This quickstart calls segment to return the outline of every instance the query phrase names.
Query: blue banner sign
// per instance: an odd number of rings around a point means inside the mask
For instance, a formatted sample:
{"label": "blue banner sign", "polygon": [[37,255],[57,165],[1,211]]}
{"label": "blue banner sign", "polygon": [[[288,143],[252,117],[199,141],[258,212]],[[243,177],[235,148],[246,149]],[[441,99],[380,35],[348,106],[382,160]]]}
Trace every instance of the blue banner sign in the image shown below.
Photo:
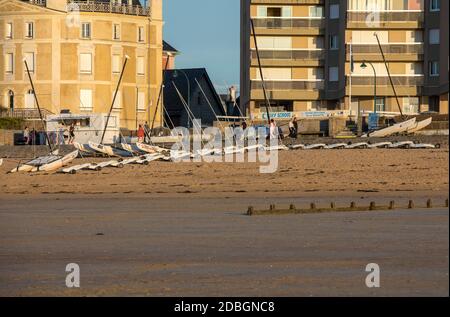
{"label": "blue banner sign", "polygon": [[368,125],[369,131],[376,130],[378,127],[379,118],[379,114],[377,113],[370,113],[368,119]]}

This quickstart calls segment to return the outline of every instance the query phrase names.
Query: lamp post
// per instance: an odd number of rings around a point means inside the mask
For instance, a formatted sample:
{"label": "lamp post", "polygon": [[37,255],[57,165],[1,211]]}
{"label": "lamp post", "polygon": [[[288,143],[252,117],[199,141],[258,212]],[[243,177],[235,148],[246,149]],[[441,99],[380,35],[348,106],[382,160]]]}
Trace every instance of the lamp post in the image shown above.
{"label": "lamp post", "polygon": [[364,69],[368,68],[366,63],[370,64],[373,70],[374,74],[374,112],[376,115],[377,111],[376,105],[377,99],[377,76],[376,71],[372,63],[370,62],[363,61],[362,65],[361,63],[361,68]]}
{"label": "lamp post", "polygon": [[[174,79],[175,78],[178,78],[178,72],[182,73],[186,79],[187,83],[187,104],[189,111],[190,109],[190,82],[188,77],[186,73],[182,70],[175,70],[173,74]],[[187,122],[188,128],[190,128],[189,115],[188,113],[188,118]]]}

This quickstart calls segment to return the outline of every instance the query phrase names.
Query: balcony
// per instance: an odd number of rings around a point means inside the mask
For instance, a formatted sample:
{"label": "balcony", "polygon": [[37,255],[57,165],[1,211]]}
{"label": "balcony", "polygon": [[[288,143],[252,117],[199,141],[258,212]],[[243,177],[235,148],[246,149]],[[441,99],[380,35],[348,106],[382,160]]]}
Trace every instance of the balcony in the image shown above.
{"label": "balcony", "polygon": [[[283,0],[282,3],[284,5],[293,4],[291,5],[306,4],[317,4],[317,5],[321,4],[323,5],[325,1],[326,0]],[[280,1],[278,0],[251,0],[251,4],[265,4],[267,5],[280,4]]]}
{"label": "balcony", "polygon": [[[275,91],[281,91],[302,90],[319,90],[323,89],[324,85],[323,80],[312,81],[298,80],[293,80],[291,81],[265,81],[265,86],[266,90]],[[262,90],[262,81],[258,81],[252,80],[251,85],[251,90]]]}
{"label": "balcony", "polygon": [[[423,43],[396,43],[394,44],[382,44],[381,46],[384,53],[387,61],[423,61],[424,47]],[[352,50],[353,56],[355,61],[361,61],[365,60],[374,61],[383,61],[382,56],[378,44],[352,44]],[[351,45],[347,44],[347,61],[350,61],[350,46]]]}
{"label": "balcony", "polygon": [[[275,66],[322,66],[324,63],[324,57],[325,51],[320,49],[313,49],[309,50],[305,49],[303,50],[260,50],[259,52],[262,66],[268,66],[266,67]],[[255,50],[252,50],[251,55],[252,62],[252,66],[258,66],[257,55]]]}
{"label": "balcony", "polygon": [[[415,75],[405,76],[393,75],[392,78],[394,86],[398,95],[401,96],[416,96],[421,94],[423,89],[424,79],[424,75]],[[373,96],[374,90],[374,79],[371,75],[370,77],[353,75],[351,79],[352,84],[351,89],[353,95],[366,96]],[[394,96],[394,92],[387,76],[383,76],[381,77],[377,77],[377,94],[380,96]],[[350,92],[350,79],[347,75],[347,85],[346,89],[348,95]]]}
{"label": "balcony", "polygon": [[284,35],[282,34],[305,35],[318,35],[324,33],[325,24],[325,20],[322,18],[313,18],[306,17],[302,18],[253,18],[255,29],[258,29],[258,35],[265,34],[277,34]]}
{"label": "balcony", "polygon": [[368,11],[347,11],[347,28],[361,28],[365,29],[369,28],[405,29],[415,29],[423,27],[424,19],[424,15],[423,11],[374,11],[376,12]]}
{"label": "balcony", "polygon": [[[424,76],[422,75],[400,76],[396,75],[392,75],[391,77],[395,86],[423,86],[424,82]],[[374,77],[363,76],[353,75],[352,78],[352,86],[374,86]],[[377,86],[390,86],[390,82],[389,77],[385,76],[381,77],[377,77]],[[347,78],[347,85],[350,84],[348,76]]]}

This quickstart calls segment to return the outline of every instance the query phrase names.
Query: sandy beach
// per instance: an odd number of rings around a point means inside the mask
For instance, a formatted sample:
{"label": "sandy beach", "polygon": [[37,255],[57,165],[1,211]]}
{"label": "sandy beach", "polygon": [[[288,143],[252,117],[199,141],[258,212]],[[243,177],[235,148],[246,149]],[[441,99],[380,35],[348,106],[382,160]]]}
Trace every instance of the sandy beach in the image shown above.
{"label": "sandy beach", "polygon": [[[99,172],[82,171],[75,175],[38,173],[32,174],[4,174],[18,163],[11,160],[6,160],[0,171],[0,196],[17,195],[60,194],[92,194],[133,195],[182,197],[187,196],[202,197],[294,197],[314,193],[322,197],[345,196],[359,196],[363,193],[395,194],[412,195],[425,192],[435,195],[447,196],[448,188],[448,167],[449,161],[448,148],[429,150],[354,150],[280,151],[278,159],[279,163],[277,172],[272,174],[261,174],[259,168],[263,163],[186,163],[152,162],[149,166],[129,165],[122,169],[108,168]],[[85,158],[76,160],[73,164],[98,161],[102,159]]]}
{"label": "sandy beach", "polygon": [[[180,163],[155,162],[147,166],[127,166],[122,169],[108,169],[98,172],[83,171],[76,175],[48,174],[4,174],[15,166],[13,161],[7,159],[1,168],[0,221],[0,295],[7,296],[448,296],[449,210],[441,207],[448,196],[448,149],[420,150],[291,151],[279,153],[279,170],[273,174],[259,174],[259,163]],[[398,209],[394,211],[360,212],[246,217],[246,207],[267,208],[269,204],[307,206],[312,200],[320,206],[334,202],[345,207],[351,201],[366,205],[371,201],[382,203],[395,199]],[[368,263],[378,263],[381,268],[381,289],[368,289],[365,284],[365,268]],[[81,286],[78,290],[65,287],[66,268],[67,263],[78,263],[81,270]],[[414,199],[417,209],[406,210],[408,199]],[[428,198],[433,198],[434,208],[423,209]],[[99,159],[78,159],[75,164]]]}

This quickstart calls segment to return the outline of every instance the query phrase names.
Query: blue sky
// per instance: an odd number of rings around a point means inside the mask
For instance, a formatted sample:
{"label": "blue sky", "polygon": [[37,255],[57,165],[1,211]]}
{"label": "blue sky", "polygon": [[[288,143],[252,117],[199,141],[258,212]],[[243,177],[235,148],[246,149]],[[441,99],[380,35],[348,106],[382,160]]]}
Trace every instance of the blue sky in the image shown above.
{"label": "blue sky", "polygon": [[164,0],[164,39],[181,52],[176,61],[177,68],[190,68],[205,67],[219,92],[223,92],[226,85],[238,85],[239,78],[240,8],[239,0]]}

